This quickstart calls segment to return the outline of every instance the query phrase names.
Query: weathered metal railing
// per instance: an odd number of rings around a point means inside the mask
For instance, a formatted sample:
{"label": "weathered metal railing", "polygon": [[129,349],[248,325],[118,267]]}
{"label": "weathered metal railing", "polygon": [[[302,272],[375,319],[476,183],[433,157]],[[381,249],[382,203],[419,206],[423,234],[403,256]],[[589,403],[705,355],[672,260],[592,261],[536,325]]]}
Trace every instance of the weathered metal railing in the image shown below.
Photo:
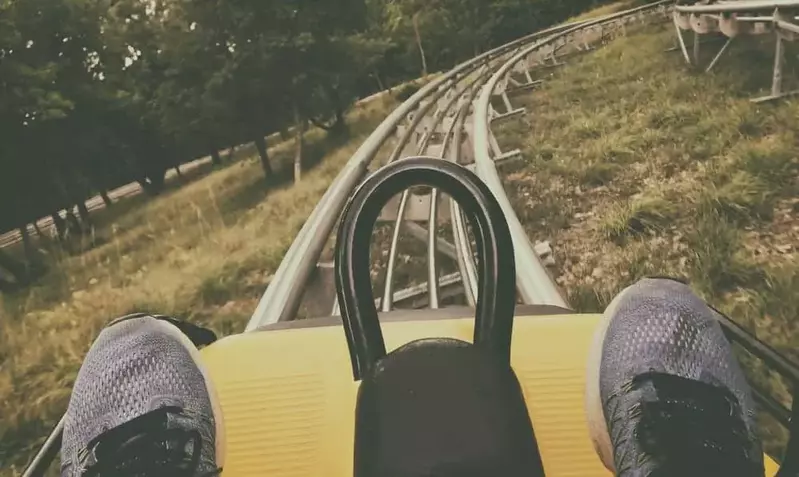
{"label": "weathered metal railing", "polygon": [[[551,46],[561,47],[568,43],[565,39],[578,32],[585,31],[595,25],[605,24],[611,19],[605,18],[594,22],[588,22],[567,30],[556,33],[523,49],[501,66],[487,82],[476,105],[474,154],[478,173],[498,197],[510,223],[517,254],[517,262],[523,260],[538,267],[525,267],[533,271],[525,276],[520,274],[517,280],[532,294],[538,294],[535,299],[556,302],[559,298],[556,288],[534,254],[525,254],[530,248],[526,235],[517,220],[509,202],[504,199],[504,191],[497,172],[495,162],[499,152],[491,142],[490,123],[495,114],[489,102],[497,86],[507,79],[515,65],[528,59],[531,54]],[[782,461],[778,477],[799,476],[799,407],[792,403],[790,410],[775,397],[772,392],[752,382],[753,394],[760,408],[788,430],[790,435]],[[796,387],[799,383],[799,367],[733,321],[719,313],[718,319],[729,341],[765,363],[767,367],[784,378],[792,388],[792,394],[796,396]],[[708,11],[725,11],[733,5],[743,4],[743,8],[757,11],[767,4],[773,8],[776,2],[731,2],[720,4],[675,7],[679,9],[699,8]],[[666,1],[641,8],[638,13],[665,13]],[[777,28],[794,30],[795,25],[779,21],[778,11],[771,18]],[[799,4],[798,0],[780,2],[781,6]],[[631,18],[632,11],[622,12],[621,17]],[[511,112],[512,106],[505,95],[506,109]],[[552,50],[548,50],[544,55],[552,54]]]}
{"label": "weathered metal railing", "polygon": [[[398,107],[373,133],[356,152],[328,190],[299,233],[273,278],[247,326],[247,332],[263,325],[293,318],[299,308],[303,293],[346,199],[363,176],[380,149],[411,113],[419,112],[411,121],[410,128],[416,128],[424,115],[433,109],[431,104],[455,88],[467,89],[459,85],[479,68],[485,67],[492,71],[502,64],[502,59],[531,44],[539,42],[550,43],[545,39],[564,31],[575,31],[582,25],[606,25],[659,7],[660,3],[655,6],[649,5],[589,21],[584,21],[556,27],[531,35],[488,52],[462,64],[427,85]],[[520,291],[524,303],[566,304],[551,284],[551,280],[541,281],[546,272],[540,265],[530,244],[516,246],[523,258],[519,268],[526,277],[536,270],[543,270],[535,279],[544,292],[532,292],[534,287],[529,279],[523,279]],[[384,311],[391,310],[393,300],[393,258],[396,254],[396,237],[402,225],[397,223],[390,251],[382,303]],[[470,271],[471,250],[463,250],[468,241],[463,239],[466,230],[456,230],[456,249],[459,259],[459,269]],[[439,127],[454,102],[436,109],[429,131],[418,146],[429,138],[429,133]],[[407,129],[393,149],[391,160],[399,158],[411,135]],[[407,194],[403,194],[397,216],[397,222],[402,221]],[[472,76],[473,86],[479,87],[486,81],[482,74],[476,79]],[[464,134],[460,128],[439,132],[447,137],[451,134]],[[435,261],[428,261],[428,276],[433,278]],[[436,286],[430,281],[426,292],[435,294]],[[455,210],[454,224],[460,224],[459,210]],[[410,153],[425,153],[423,146]],[[506,212],[516,218],[508,204]],[[455,144],[453,151],[460,151],[460,144]],[[428,231],[433,242],[434,232]],[[475,139],[482,133],[475,131]],[[556,36],[552,42],[564,37]],[[442,157],[446,157],[446,151],[442,151]],[[478,171],[485,167],[477,165]],[[463,117],[470,116],[467,110]],[[492,136],[490,142],[495,143]]]}
{"label": "weathered metal railing", "polygon": [[787,359],[765,343],[758,339],[734,321],[719,313],[717,317],[729,341],[741,347],[757,359],[762,360],[768,367],[786,380],[791,388],[792,397],[791,410],[776,399],[770,391],[750,381],[754,397],[763,411],[772,416],[775,420],[789,431],[790,435],[782,460],[780,470],[776,477],[786,477],[799,475],[799,409],[796,400],[797,385],[799,385],[799,366]]}
{"label": "weathered metal railing", "polygon": [[[474,128],[474,155],[477,174],[489,187],[497,198],[508,220],[513,239],[516,256],[517,270],[517,283],[524,302],[566,306],[566,303],[549,274],[538,258],[504,191],[492,154],[489,109],[490,101],[498,84],[509,74],[515,65],[527,59],[530,55],[547,47],[553,48],[552,55],[555,49],[566,45],[570,37],[595,27],[600,27],[640,15],[659,11],[664,12],[668,2],[661,1],[575,26],[555,33],[523,49],[498,69],[485,85],[475,107]],[[503,96],[507,109],[512,110],[507,96]]]}
{"label": "weathered metal railing", "polygon": [[[783,73],[785,61],[785,41],[795,41],[799,32],[799,24],[797,20],[799,12],[799,0],[768,1],[760,0],[740,0],[707,4],[683,5],[675,5],[673,17],[679,47],[688,65],[699,66],[700,57],[700,35],[720,32],[726,36],[727,40],[713,58],[704,71],[708,72],[712,70],[729,47],[734,39],[742,35],[761,35],[773,32],[776,38],[771,90],[769,95],[753,99],[752,102],[763,102],[797,94],[799,90],[783,92]],[[694,31],[692,54],[689,53],[682,31]]]}
{"label": "weathered metal railing", "polygon": [[571,28],[574,24],[551,28],[525,37],[487,52],[459,65],[447,73],[427,84],[397,108],[380,124],[355,153],[330,186],[299,232],[276,272],[245,330],[250,331],[260,326],[294,318],[299,308],[303,292],[322,252],[329,236],[349,195],[366,173],[368,167],[380,149],[403,121],[425,101],[433,96],[441,89],[451,89],[461,80],[479,68],[533,41],[564,29]]}

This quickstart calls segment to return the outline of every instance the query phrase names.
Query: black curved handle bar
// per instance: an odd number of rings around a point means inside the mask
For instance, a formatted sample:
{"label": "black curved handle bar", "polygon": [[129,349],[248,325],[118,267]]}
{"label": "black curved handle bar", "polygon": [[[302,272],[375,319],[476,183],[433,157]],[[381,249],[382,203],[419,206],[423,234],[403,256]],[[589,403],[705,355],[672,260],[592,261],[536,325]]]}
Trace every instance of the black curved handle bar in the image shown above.
{"label": "black curved handle bar", "polygon": [[510,364],[510,348],[516,296],[515,262],[512,240],[506,219],[498,203],[486,185],[471,171],[454,163],[428,157],[412,157],[392,163],[378,170],[361,184],[344,209],[336,240],[335,273],[337,295],[350,353],[355,381],[361,379],[386,352],[371,286],[369,249],[373,228],[382,209],[393,196],[412,186],[423,185],[437,188],[458,202],[465,214],[476,236],[478,259],[478,293],[474,333],[474,344],[490,352],[502,363]]}

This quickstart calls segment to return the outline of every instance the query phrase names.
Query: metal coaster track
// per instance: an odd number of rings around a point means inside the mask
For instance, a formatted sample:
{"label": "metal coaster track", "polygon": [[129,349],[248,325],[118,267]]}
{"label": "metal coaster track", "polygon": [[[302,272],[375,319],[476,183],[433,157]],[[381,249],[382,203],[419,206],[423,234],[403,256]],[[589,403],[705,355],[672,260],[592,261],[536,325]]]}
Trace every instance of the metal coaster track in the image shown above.
{"label": "metal coaster track", "polygon": [[[319,260],[348,198],[363,179],[381,150],[394,143],[388,161],[395,161],[411,155],[426,155],[467,165],[486,183],[503,208],[510,227],[516,256],[518,296],[523,303],[569,307],[527,237],[507,198],[496,168],[497,163],[518,155],[518,151],[502,152],[491,130],[491,124],[524,112],[513,108],[510,97],[513,92],[533,88],[542,82],[533,79],[530,70],[560,66],[565,58],[589,49],[633,23],[647,23],[672,17],[678,30],[683,29],[686,16],[720,15],[727,19],[730,13],[743,22],[764,21],[757,17],[737,14],[773,10],[767,20],[782,32],[792,33],[794,16],[786,17],[780,11],[794,12],[799,0],[771,1],[754,0],[695,5],[674,5],[672,1],[664,0],[602,17],[553,27],[521,38],[462,63],[427,84],[393,111],[362,144],[334,180],[306,221],[285,256],[247,325],[245,332],[296,317],[307,287],[320,268]],[[442,213],[449,213],[454,239],[453,245],[437,236],[436,224],[440,214],[438,192],[432,191],[424,201],[405,193],[395,205],[397,210],[384,210],[384,216],[395,222],[381,301],[382,311],[389,311],[398,303],[416,300],[425,295],[424,305],[437,309],[445,296],[464,293],[467,302],[474,307],[476,290],[475,266],[463,216],[453,200]],[[404,230],[429,244],[427,283],[394,292],[393,279],[399,233]],[[731,320],[720,315],[719,320],[729,339],[759,359],[794,385],[799,381],[799,368]],[[61,420],[23,475],[29,477],[43,475],[59,450],[63,425]],[[754,393],[762,409],[789,428],[799,407],[790,410],[765,390],[755,387]],[[438,269],[436,251],[455,259],[458,263],[458,273],[441,276]],[[788,455],[799,455],[799,444],[794,432],[788,444]],[[783,463],[782,475],[796,474],[796,461],[790,459]],[[498,112],[491,102],[496,98],[502,101],[504,112]],[[332,296],[331,315],[338,315],[338,307]],[[684,43],[681,49],[690,63]],[[427,222],[427,230],[418,223]]]}

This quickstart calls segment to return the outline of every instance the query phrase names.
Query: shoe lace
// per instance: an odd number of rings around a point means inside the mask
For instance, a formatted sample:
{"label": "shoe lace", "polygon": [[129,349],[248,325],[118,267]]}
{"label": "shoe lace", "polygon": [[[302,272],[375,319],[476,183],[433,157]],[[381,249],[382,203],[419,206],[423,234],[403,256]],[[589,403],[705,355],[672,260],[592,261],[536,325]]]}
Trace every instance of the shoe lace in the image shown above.
{"label": "shoe lace", "polygon": [[[168,406],[150,412],[102,433],[91,441],[81,455],[84,468],[83,477],[152,477],[157,476],[194,477],[199,464],[202,445],[200,433],[194,429],[168,428],[169,415],[183,415],[183,411],[180,407]],[[221,470],[206,473],[204,477],[218,476]]]}
{"label": "shoe lace", "polygon": [[642,460],[654,463],[647,477],[656,477],[724,475],[728,477],[757,475],[757,461],[751,453],[747,428],[743,420],[739,402],[730,390],[698,381],[667,374],[651,372],[637,376],[631,383],[632,388],[642,389],[649,385],[655,391],[656,399],[644,399],[631,410],[632,416],[640,418],[635,430],[635,435],[643,453]]}

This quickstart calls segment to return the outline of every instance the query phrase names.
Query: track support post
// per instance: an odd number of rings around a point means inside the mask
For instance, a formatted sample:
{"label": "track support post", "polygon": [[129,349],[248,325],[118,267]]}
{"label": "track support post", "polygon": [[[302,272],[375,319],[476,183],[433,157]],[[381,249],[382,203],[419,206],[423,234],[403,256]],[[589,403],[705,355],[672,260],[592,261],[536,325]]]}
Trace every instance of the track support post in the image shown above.
{"label": "track support post", "polygon": [[693,64],[698,67],[700,60],[700,33],[695,31],[693,35],[693,49],[692,53],[693,57]]}
{"label": "track support post", "polygon": [[781,13],[778,8],[774,10],[773,19],[775,38],[775,51],[771,90],[770,95],[752,99],[751,101],[755,103],[760,103],[770,101],[788,96],[799,94],[799,90],[795,90],[787,92],[783,92],[783,71],[786,59],[785,42],[795,40],[795,32],[780,28],[780,24],[784,24],[793,19],[793,14],[789,17]]}
{"label": "track support post", "polygon": [[678,22],[678,15],[676,11],[673,19],[677,37],[678,44],[681,51],[685,60],[688,65],[692,65],[691,59],[688,53],[684,38],[682,34],[682,31]]}
{"label": "track support post", "polygon": [[704,72],[709,73],[714,67],[718,61],[724,53],[728,48],[732,42],[734,37],[729,37],[722,47],[720,49],[708,66]]}

